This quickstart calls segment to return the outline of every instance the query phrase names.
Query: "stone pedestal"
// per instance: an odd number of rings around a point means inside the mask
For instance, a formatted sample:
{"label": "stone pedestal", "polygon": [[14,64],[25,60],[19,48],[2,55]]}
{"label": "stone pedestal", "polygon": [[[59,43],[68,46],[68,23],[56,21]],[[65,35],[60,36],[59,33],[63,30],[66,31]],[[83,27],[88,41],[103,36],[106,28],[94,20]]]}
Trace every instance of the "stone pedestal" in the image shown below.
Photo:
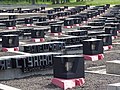
{"label": "stone pedestal", "polygon": [[115,83],[113,84],[109,84],[107,88],[107,90],[120,90],[120,83]]}
{"label": "stone pedestal", "polygon": [[20,89],[19,89],[9,86],[1,84],[0,85],[0,90],[22,90]]}
{"label": "stone pedestal", "polygon": [[115,74],[120,75],[120,60],[115,60],[111,61],[107,61],[106,64],[106,73],[113,74]]}

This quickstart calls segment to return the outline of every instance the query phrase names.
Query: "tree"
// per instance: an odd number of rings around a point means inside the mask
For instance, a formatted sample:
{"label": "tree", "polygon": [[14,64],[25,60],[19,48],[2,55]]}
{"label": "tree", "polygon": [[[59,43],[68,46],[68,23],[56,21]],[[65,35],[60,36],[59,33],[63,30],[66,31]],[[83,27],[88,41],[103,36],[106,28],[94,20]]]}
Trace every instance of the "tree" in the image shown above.
{"label": "tree", "polygon": [[35,5],[35,0],[32,0],[32,5]]}
{"label": "tree", "polygon": [[55,0],[52,0],[52,4],[55,4]]}
{"label": "tree", "polygon": [[59,4],[59,0],[56,0],[56,4]]}

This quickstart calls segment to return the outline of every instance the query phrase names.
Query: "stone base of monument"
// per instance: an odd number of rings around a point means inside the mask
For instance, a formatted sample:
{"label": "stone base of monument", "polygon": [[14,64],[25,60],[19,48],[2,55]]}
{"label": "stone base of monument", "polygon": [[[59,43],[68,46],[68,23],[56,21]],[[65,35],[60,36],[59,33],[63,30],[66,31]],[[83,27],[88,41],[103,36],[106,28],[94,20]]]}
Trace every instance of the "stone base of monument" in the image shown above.
{"label": "stone base of monument", "polygon": [[9,86],[1,84],[0,85],[0,90],[22,90],[20,89],[19,89]]}
{"label": "stone base of monument", "polygon": [[87,24],[89,22],[87,21],[83,21],[82,24]]}
{"label": "stone base of monument", "polygon": [[112,36],[112,40],[117,39],[119,37],[117,36]]}
{"label": "stone base of monument", "polygon": [[45,38],[34,38],[30,41],[35,42],[44,42],[45,40]]}
{"label": "stone base of monument", "polygon": [[81,26],[81,24],[75,24],[72,26]]}
{"label": "stone base of monument", "polygon": [[88,18],[88,21],[90,21],[94,18]]}
{"label": "stone base of monument", "polygon": [[63,34],[61,33],[50,33],[51,36],[61,36]]}
{"label": "stone base of monument", "polygon": [[82,23],[80,24],[75,24],[73,25],[73,29],[78,29],[81,25],[82,27]]}
{"label": "stone base of monument", "polygon": [[113,48],[112,45],[108,45],[110,46],[103,46],[103,49],[106,50],[111,50]]}
{"label": "stone base of monument", "polygon": [[66,17],[58,17],[58,19],[64,19]]}
{"label": "stone base of monument", "polygon": [[12,30],[16,29],[16,27],[8,27],[5,29]]}
{"label": "stone base of monument", "polygon": [[120,33],[120,31],[119,29],[117,33]]}
{"label": "stone base of monument", "polygon": [[57,78],[53,78],[52,81],[53,84],[65,90],[68,89],[70,89],[77,86],[83,86],[84,82],[85,84],[85,79],[84,78],[70,79],[63,79]]}
{"label": "stone base of monument", "polygon": [[11,48],[2,48],[2,51],[5,52],[10,52],[15,51],[19,51],[19,47],[15,47]]}
{"label": "stone base of monument", "polygon": [[33,24],[26,24],[23,26],[33,26]]}
{"label": "stone base of monument", "polygon": [[104,56],[103,54],[99,54],[97,55],[83,55],[84,59],[87,60],[94,61],[101,60],[105,57]]}
{"label": "stone base of monument", "polygon": [[22,72],[22,70],[20,69],[8,69],[6,70],[1,70],[0,73],[0,80],[7,80],[11,79],[22,78],[35,75],[42,75],[51,74],[54,72],[50,69],[44,70],[38,70],[40,71],[36,70],[38,71],[28,72]]}
{"label": "stone base of monument", "polygon": [[69,29],[74,27],[73,26],[64,26],[65,29]]}
{"label": "stone base of monument", "polygon": [[120,90],[120,83],[116,83],[112,84],[108,84],[107,89],[108,90]]}
{"label": "stone base of monument", "polygon": [[115,74],[120,75],[120,60],[115,60],[111,61],[107,61],[106,64],[106,73],[113,74]]}
{"label": "stone base of monument", "polygon": [[55,21],[55,19],[49,19],[49,21]]}

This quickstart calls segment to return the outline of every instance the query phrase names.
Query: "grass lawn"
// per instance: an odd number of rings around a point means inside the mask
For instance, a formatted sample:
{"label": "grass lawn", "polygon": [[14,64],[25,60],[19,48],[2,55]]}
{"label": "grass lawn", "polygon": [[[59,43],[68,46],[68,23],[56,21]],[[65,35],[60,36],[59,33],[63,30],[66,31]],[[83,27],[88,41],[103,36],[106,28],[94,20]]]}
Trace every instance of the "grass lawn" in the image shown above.
{"label": "grass lawn", "polygon": [[50,7],[54,7],[68,5],[69,6],[82,5],[99,5],[112,4],[110,5],[120,4],[120,0],[89,0],[81,2],[75,2],[75,0],[71,0],[71,3],[64,4],[54,5],[49,5]]}
{"label": "grass lawn", "polygon": [[[81,5],[99,5],[112,4],[110,5],[116,4],[120,4],[120,0],[83,0],[83,2],[76,2],[76,0],[70,0],[70,3],[62,4],[52,5],[52,2],[43,2],[39,1],[35,4],[46,4],[50,7],[57,7],[66,5],[70,6]],[[25,5],[31,5],[31,3],[27,2],[24,1],[24,0],[20,2],[12,2],[12,0],[7,0],[9,1],[4,2],[6,1],[0,2],[0,4],[15,4],[15,5],[19,4],[22,5],[20,4]]]}
{"label": "grass lawn", "polygon": [[91,1],[85,2],[85,4],[93,5],[97,5],[108,4],[120,4],[120,0],[95,0]]}

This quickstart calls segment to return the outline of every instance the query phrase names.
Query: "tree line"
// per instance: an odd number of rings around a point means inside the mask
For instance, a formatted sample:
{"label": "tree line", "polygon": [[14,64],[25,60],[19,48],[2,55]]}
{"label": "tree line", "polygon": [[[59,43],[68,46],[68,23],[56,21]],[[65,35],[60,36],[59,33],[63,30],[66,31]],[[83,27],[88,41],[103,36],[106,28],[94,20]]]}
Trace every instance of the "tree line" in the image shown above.
{"label": "tree line", "polygon": [[[23,2],[24,1],[32,4],[32,5],[36,4],[40,1],[41,2],[52,2],[52,4],[58,4],[69,3],[71,1],[69,0],[0,0],[1,3],[1,1],[8,2],[6,1],[13,2]],[[81,2],[85,0],[83,0],[76,0],[76,2]]]}

